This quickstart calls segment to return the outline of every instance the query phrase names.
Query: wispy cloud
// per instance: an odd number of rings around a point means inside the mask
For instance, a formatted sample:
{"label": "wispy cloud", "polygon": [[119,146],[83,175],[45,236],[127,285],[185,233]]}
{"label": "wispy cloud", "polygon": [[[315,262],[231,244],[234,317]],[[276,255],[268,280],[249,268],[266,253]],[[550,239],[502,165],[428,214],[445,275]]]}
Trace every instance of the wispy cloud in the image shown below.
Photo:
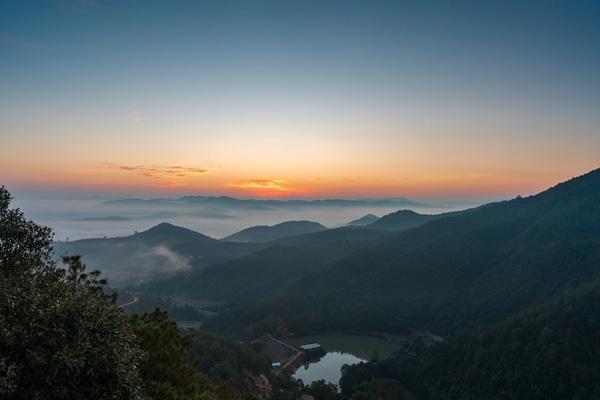
{"label": "wispy cloud", "polygon": [[424,179],[429,180],[457,180],[462,178],[458,176],[427,176],[429,177],[424,177]]}
{"label": "wispy cloud", "polygon": [[343,182],[350,183],[377,182],[381,180],[377,176],[371,175],[369,176],[359,176],[349,177],[342,179]]}
{"label": "wispy cloud", "polygon": [[363,178],[360,176],[354,176],[356,177],[347,178],[343,179],[344,182],[351,183],[356,183],[362,181]]}
{"label": "wispy cloud", "polygon": [[488,174],[466,174],[468,175],[464,175],[438,176],[428,176],[423,178],[423,179],[428,180],[458,180],[477,179],[486,178],[491,176]]}
{"label": "wispy cloud", "polygon": [[191,176],[196,176],[203,175],[209,172],[209,169],[196,167],[174,165],[170,166],[163,166],[153,165],[149,166],[143,165],[135,165],[131,166],[127,165],[122,165],[111,163],[104,163],[100,166],[104,169],[124,171],[138,174],[146,177],[158,179],[165,177],[168,178],[181,178]]}
{"label": "wispy cloud", "polygon": [[253,179],[251,180],[242,181],[240,182],[230,183],[229,186],[242,189],[266,190],[271,191],[278,191],[282,192],[293,191],[296,189],[291,187],[287,184],[285,180],[273,179]]}
{"label": "wispy cloud", "polygon": [[17,38],[6,34],[0,33],[0,45],[17,48],[41,49],[46,50],[52,49],[52,47],[47,45]]}

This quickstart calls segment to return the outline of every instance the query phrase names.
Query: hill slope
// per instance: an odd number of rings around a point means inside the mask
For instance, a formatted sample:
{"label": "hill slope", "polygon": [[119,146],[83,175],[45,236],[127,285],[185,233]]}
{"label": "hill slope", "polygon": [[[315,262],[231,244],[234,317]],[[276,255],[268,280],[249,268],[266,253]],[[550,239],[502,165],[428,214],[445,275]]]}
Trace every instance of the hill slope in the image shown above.
{"label": "hill slope", "polygon": [[533,307],[508,319],[428,349],[417,349],[415,356],[408,352],[401,353],[390,359],[353,367],[347,370],[342,381],[342,391],[355,396],[366,391],[372,395],[377,382],[382,380],[407,385],[423,399],[489,399],[493,398],[546,400],[551,399],[600,399],[600,323],[595,316],[600,314],[600,283],[596,282],[590,285],[586,284],[542,305]]}
{"label": "hill slope", "polygon": [[309,234],[293,236],[269,243],[264,249],[234,260],[213,265],[184,275],[174,276],[169,279],[150,282],[140,286],[135,290],[150,294],[167,296],[180,295],[194,298],[228,302],[229,304],[249,303],[272,298],[278,295],[283,295],[301,279],[328,266],[359,249],[367,247],[385,234],[380,231],[357,228],[338,228]]}
{"label": "hill slope", "polygon": [[373,222],[367,225],[370,229],[376,229],[396,231],[400,231],[412,228],[423,224],[432,220],[440,218],[444,214],[436,215],[428,215],[420,214],[410,210],[400,210],[393,213],[388,214]]}
{"label": "hill slope", "polygon": [[246,255],[263,247],[261,244],[223,242],[184,228],[165,223],[162,223],[148,230],[131,236],[100,239],[87,239],[69,242],[54,242],[54,251],[56,255],[71,254],[82,255],[84,261],[90,269],[100,268],[112,287],[119,287],[135,284],[152,279],[164,277],[177,272],[182,272],[197,268],[202,268],[212,264],[222,262]]}
{"label": "hill slope", "polygon": [[[245,314],[258,318],[262,315],[280,315],[289,324],[302,324],[314,330],[360,330],[396,331],[414,327],[430,329],[440,333],[461,332],[476,324],[498,321],[533,304],[543,302],[565,288],[592,279],[600,270],[600,169],[557,186],[535,196],[496,203],[467,212],[451,214],[415,228],[379,239],[371,246],[348,256],[299,280],[295,286],[288,289],[288,296],[277,301],[255,305],[253,310],[231,311],[235,315]],[[231,330],[233,324],[239,327],[248,320],[222,315],[208,324]]]}
{"label": "hill slope", "polygon": [[367,214],[367,215],[352,221],[346,224],[346,226],[365,226],[375,222],[379,220],[381,218],[377,216],[372,214]]}
{"label": "hill slope", "polygon": [[221,240],[236,242],[267,242],[291,236],[317,232],[328,229],[326,227],[318,223],[310,221],[289,221],[271,226],[257,226],[248,228],[226,237]]}

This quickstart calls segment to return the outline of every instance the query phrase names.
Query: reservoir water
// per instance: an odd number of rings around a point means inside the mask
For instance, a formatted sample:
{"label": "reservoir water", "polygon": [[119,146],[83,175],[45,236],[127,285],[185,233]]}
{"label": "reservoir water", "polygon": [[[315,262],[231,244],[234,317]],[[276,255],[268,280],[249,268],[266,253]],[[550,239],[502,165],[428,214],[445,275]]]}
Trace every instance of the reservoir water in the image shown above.
{"label": "reservoir water", "polygon": [[369,360],[374,356],[380,358],[385,358],[391,355],[395,350],[399,349],[399,345],[384,339],[369,336],[355,335],[318,335],[292,338],[285,340],[293,346],[299,346],[304,344],[316,342],[321,344],[326,353],[322,358],[301,366],[296,371],[292,377],[302,380],[304,384],[309,384],[314,381],[322,379],[330,383],[338,384],[341,377],[341,367],[346,364],[351,365]]}

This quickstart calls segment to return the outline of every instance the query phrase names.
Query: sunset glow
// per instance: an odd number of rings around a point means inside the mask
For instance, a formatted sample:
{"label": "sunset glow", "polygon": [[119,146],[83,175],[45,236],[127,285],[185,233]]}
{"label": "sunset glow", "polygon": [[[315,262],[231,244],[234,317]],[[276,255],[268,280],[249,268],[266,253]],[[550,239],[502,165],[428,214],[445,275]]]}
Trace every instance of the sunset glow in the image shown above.
{"label": "sunset glow", "polygon": [[[501,198],[534,193],[554,183],[597,167],[600,159],[600,125],[597,71],[600,57],[588,55],[598,39],[580,40],[567,19],[556,22],[553,9],[539,9],[534,22],[515,5],[510,32],[503,31],[502,10],[470,10],[490,26],[484,32],[471,22],[453,26],[453,18],[460,19],[466,5],[446,8],[385,4],[379,11],[363,14],[359,8],[331,6],[271,4],[267,15],[260,6],[241,5],[235,10],[214,5],[204,9],[190,4],[175,10],[159,3],[144,7],[126,1],[99,8],[76,1],[29,7],[25,1],[2,4],[0,45],[2,90],[0,97],[0,182],[17,190],[55,190],[77,193],[149,195],[222,194],[250,197],[364,197]],[[155,31],[150,22],[163,19],[180,30]],[[582,9],[577,23],[597,31]],[[14,14],[28,14],[29,24],[18,24]],[[260,35],[265,29],[273,34],[268,41]],[[67,29],[48,24],[59,20]],[[408,36],[399,26],[414,32]],[[514,40],[505,48],[508,35]]]}

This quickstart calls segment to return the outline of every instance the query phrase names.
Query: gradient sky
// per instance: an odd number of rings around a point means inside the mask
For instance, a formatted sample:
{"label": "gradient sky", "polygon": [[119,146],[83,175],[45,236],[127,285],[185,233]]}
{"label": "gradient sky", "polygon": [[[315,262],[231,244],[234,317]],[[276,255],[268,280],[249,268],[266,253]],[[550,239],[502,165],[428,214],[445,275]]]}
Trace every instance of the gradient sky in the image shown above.
{"label": "gradient sky", "polygon": [[0,4],[0,182],[10,189],[129,195],[231,194],[240,196],[335,197],[493,198],[533,193],[557,182],[600,166],[600,1],[411,1],[239,1],[139,1],[115,0],[42,1],[4,0]]}

